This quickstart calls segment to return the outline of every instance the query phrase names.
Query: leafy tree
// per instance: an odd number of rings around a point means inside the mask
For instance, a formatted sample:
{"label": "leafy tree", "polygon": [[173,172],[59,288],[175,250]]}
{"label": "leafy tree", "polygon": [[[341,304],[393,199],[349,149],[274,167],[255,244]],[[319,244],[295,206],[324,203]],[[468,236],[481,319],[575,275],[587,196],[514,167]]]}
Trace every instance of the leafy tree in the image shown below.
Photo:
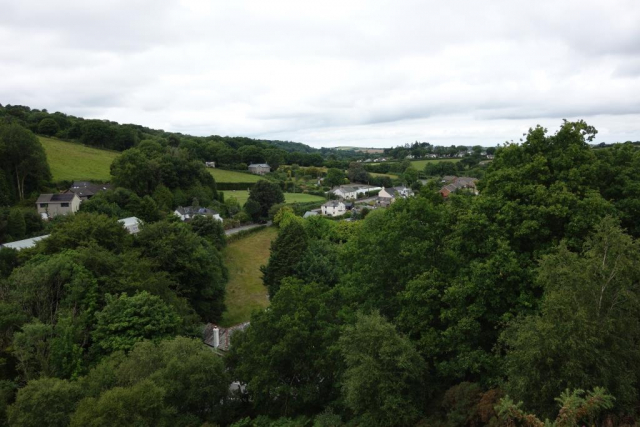
{"label": "leafy tree", "polygon": [[6,179],[10,177],[12,186],[20,200],[24,199],[26,194],[40,188],[43,183],[51,180],[51,175],[44,150],[38,138],[31,132],[17,124],[0,126],[0,168],[4,170]]}
{"label": "leafy tree", "polygon": [[60,129],[60,127],[56,121],[51,118],[42,119],[38,125],[38,133],[49,136],[55,135]]}
{"label": "leafy tree", "polygon": [[269,260],[266,266],[262,266],[261,270],[263,274],[263,283],[268,289],[270,297],[276,295],[280,286],[280,282],[286,277],[295,275],[295,269],[303,254],[307,246],[307,238],[304,227],[297,221],[291,221],[285,227],[281,228],[277,238],[271,243],[271,252]]}
{"label": "leafy tree", "polygon": [[76,411],[71,418],[71,426],[83,427],[88,426],[96,427],[109,426],[115,427],[124,425],[139,426],[172,426],[171,419],[175,412],[174,408],[166,406],[163,400],[165,393],[163,389],[151,381],[147,380],[138,383],[130,387],[115,387],[102,393],[99,398],[88,398],[81,401]]}
{"label": "leafy tree", "polygon": [[32,427],[48,426],[53,427],[65,427],[69,425],[71,415],[75,409],[78,400],[81,395],[81,389],[77,384],[54,378],[44,378],[31,381],[23,388],[19,390],[14,404],[8,408],[8,421],[11,426]]}
{"label": "leafy tree", "polygon": [[17,209],[12,209],[9,214],[7,225],[7,229],[11,236],[12,240],[20,240],[24,238],[26,234],[26,223],[23,215],[21,211]]}
{"label": "leafy tree", "polygon": [[344,184],[344,179],[345,181],[346,176],[342,170],[335,168],[331,168],[327,170],[327,174],[324,180],[324,184],[327,186],[332,187],[338,186]]}
{"label": "leafy tree", "polygon": [[351,182],[368,183],[370,180],[370,176],[368,172],[364,168],[363,163],[353,162],[348,165],[349,167],[347,172],[347,176]]}
{"label": "leafy tree", "polygon": [[410,167],[406,169],[405,170],[402,176],[404,181],[406,185],[410,186],[416,182],[418,178],[418,172],[415,168],[411,167]]}
{"label": "leafy tree", "polygon": [[585,244],[582,254],[572,253],[562,244],[555,253],[544,257],[539,270],[538,281],[545,291],[540,314],[517,319],[502,336],[507,349],[505,369],[508,378],[506,389],[508,393],[545,416],[550,416],[554,410],[553,396],[558,396],[566,387],[590,388],[600,385],[605,386],[615,398],[619,408],[629,410],[637,400],[637,386],[640,373],[635,367],[640,365],[639,354],[635,349],[640,341],[640,300],[637,285],[640,276],[638,244],[620,230],[610,217],[598,227],[597,231]]}
{"label": "leafy tree", "polygon": [[268,216],[269,210],[274,204],[283,203],[284,201],[284,195],[279,185],[265,180],[260,180],[249,190],[249,200],[257,202],[260,206],[260,217],[266,219]]}
{"label": "leafy tree", "polygon": [[339,340],[340,350],[344,358],[346,366],[342,385],[346,404],[361,420],[363,425],[378,426],[412,426],[420,414],[421,391],[423,386],[425,362],[413,347],[410,341],[398,333],[393,326],[377,313],[369,315],[358,314],[355,325],[346,327]]}
{"label": "leafy tree", "polygon": [[115,218],[111,218],[103,214],[78,213],[60,223],[53,229],[49,237],[41,242],[41,249],[46,253],[51,253],[58,252],[65,249],[74,249],[80,246],[86,246],[92,244],[96,244],[106,249],[117,252],[121,252],[131,245],[131,236]]}
{"label": "leafy tree", "polygon": [[587,393],[584,390],[578,389],[571,392],[567,389],[555,400],[560,404],[561,408],[557,417],[553,422],[542,422],[535,415],[526,413],[521,409],[522,401],[516,404],[508,397],[503,398],[497,408],[501,422],[505,425],[511,426],[516,425],[520,425],[524,427],[573,427],[581,424],[585,422],[589,425],[595,425],[594,420],[605,410],[611,409],[614,405],[615,399],[602,388],[598,387]]}
{"label": "leafy tree", "polygon": [[97,345],[104,350],[107,354],[119,350],[129,350],[135,343],[145,339],[156,340],[173,336],[180,330],[181,320],[175,312],[157,296],[151,295],[147,292],[141,292],[129,298],[125,293],[117,297],[106,294],[106,304],[103,310],[95,315],[97,322],[93,337]]}
{"label": "leafy tree", "polygon": [[226,245],[226,237],[224,228],[221,221],[211,217],[201,216],[195,216],[189,223],[193,231],[199,236],[207,240],[215,247],[219,250],[222,250]]}
{"label": "leafy tree", "polygon": [[259,413],[275,416],[285,416],[316,413],[328,403],[338,398],[336,384],[341,367],[340,358],[335,345],[338,328],[337,305],[325,286],[316,284],[304,284],[298,280],[288,279],[283,281],[281,288],[271,301],[269,310],[253,313],[250,327],[244,332],[233,336],[231,351],[227,359],[233,376],[245,384],[249,400]]}
{"label": "leafy tree", "polygon": [[203,320],[215,322],[219,320],[224,309],[225,284],[228,278],[227,271],[218,250],[206,240],[196,235],[187,224],[164,221],[160,221],[146,226],[137,234],[137,245],[143,257],[147,258],[155,268],[167,272],[175,284],[174,290],[178,296],[186,298]]}

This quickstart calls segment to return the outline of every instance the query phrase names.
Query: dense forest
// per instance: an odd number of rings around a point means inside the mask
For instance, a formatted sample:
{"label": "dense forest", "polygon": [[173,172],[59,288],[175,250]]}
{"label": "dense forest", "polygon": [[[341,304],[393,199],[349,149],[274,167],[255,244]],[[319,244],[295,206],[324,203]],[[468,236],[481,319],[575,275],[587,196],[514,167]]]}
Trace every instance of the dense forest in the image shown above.
{"label": "dense forest", "polygon": [[[221,357],[201,343],[201,327],[207,322],[218,322],[223,311],[227,273],[220,254],[226,238],[214,219],[182,223],[160,206],[163,193],[169,204],[177,191],[217,199],[215,185],[198,172],[187,173],[182,169],[191,159],[156,141],[140,142],[111,165],[119,188],[51,226],[51,236],[23,252],[0,249],[0,425],[23,426],[205,426],[465,426],[494,425],[553,426],[602,425],[633,425],[640,416],[640,313],[640,152],[630,143],[595,150],[589,145],[597,131],[582,121],[565,123],[553,135],[539,126],[531,129],[522,143],[499,147],[478,184],[479,196],[461,192],[442,199],[436,181],[420,187],[415,197],[400,200],[357,221],[334,221],[317,216],[303,219],[289,207],[272,208],[282,201],[278,188],[265,181],[253,193],[257,217],[271,216],[279,231],[262,274],[271,307],[252,315],[250,328],[233,336],[230,352]],[[139,234],[130,236],[117,221],[119,209],[140,212],[146,220]],[[3,141],[30,141],[23,125],[12,123],[1,128]],[[43,165],[25,175],[24,191],[49,178]]]}

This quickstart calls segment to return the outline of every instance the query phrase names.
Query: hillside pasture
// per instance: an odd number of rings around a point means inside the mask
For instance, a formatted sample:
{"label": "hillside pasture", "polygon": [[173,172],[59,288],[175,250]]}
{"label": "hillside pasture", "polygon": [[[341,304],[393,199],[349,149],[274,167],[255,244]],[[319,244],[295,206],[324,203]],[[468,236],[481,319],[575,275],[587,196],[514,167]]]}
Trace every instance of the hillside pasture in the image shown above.
{"label": "hillside pasture", "polygon": [[[295,203],[318,202],[326,200],[318,196],[301,193],[284,193],[286,203]],[[225,193],[224,194],[225,200],[229,198],[229,197],[233,197],[237,199],[241,206],[246,202],[249,196],[249,192],[245,190],[226,190],[221,192]]]}
{"label": "hillside pasture", "polygon": [[264,178],[262,176],[244,172],[238,171],[228,170],[213,168],[209,168],[208,171],[214,178],[216,182],[225,183],[255,183]]}
{"label": "hillside pasture", "polygon": [[93,180],[106,182],[111,179],[110,170],[110,166],[113,161],[119,154],[118,152],[94,148],[77,143],[72,143],[44,137],[38,137],[43,145],[52,174],[54,182],[66,180],[70,181],[77,180]]}
{"label": "hillside pasture", "polygon": [[266,264],[270,255],[270,245],[277,235],[277,228],[269,227],[236,241],[231,242],[223,251],[224,262],[229,272],[229,281],[227,285],[225,298],[226,308],[220,326],[227,327],[250,320],[250,316],[253,311],[263,309],[269,305],[268,292],[262,281],[262,274],[259,266]]}

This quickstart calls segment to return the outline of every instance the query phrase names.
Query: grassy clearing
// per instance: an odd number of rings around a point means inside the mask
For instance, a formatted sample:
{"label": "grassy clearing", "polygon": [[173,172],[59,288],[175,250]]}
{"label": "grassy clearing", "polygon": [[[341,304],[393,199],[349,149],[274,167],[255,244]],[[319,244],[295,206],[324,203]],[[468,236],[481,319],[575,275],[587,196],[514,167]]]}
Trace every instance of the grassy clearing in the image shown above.
{"label": "grassy clearing", "polygon": [[392,173],[388,173],[386,174],[370,172],[370,176],[371,175],[375,177],[388,177],[392,179],[397,178],[398,178],[398,175]]}
{"label": "grassy clearing", "polygon": [[[286,203],[300,203],[322,201],[326,199],[318,196],[300,193],[284,193]],[[225,190],[224,192],[225,200],[230,197],[233,197],[237,199],[241,206],[246,202],[249,196],[249,192],[244,190]]]}
{"label": "grassy clearing", "polygon": [[270,253],[270,245],[277,235],[277,228],[269,227],[261,231],[257,232],[237,241],[230,243],[223,253],[225,264],[229,271],[229,281],[227,285],[226,300],[227,309],[224,314],[220,325],[226,327],[250,320],[250,316],[253,311],[263,309],[269,305],[267,289],[263,286],[260,266],[267,263]]}
{"label": "grassy clearing", "polygon": [[67,142],[43,137],[39,138],[45,150],[54,181],[71,180],[93,180],[108,181],[111,179],[110,172],[110,166],[112,162],[119,154],[118,152],[93,148],[76,143]]}
{"label": "grassy clearing", "polygon": [[254,183],[264,178],[258,175],[236,171],[226,170],[214,168],[209,168],[208,170],[217,182],[226,183]]}
{"label": "grassy clearing", "polygon": [[448,158],[446,159],[429,159],[417,160],[411,161],[412,166],[416,169],[419,170],[423,170],[427,163],[448,162],[458,162],[462,159],[458,158]]}

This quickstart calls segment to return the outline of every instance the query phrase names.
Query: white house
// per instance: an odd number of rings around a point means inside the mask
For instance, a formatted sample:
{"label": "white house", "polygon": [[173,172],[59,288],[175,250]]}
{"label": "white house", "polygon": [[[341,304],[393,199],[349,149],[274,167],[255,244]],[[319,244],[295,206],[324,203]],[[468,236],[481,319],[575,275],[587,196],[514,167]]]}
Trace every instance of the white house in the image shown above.
{"label": "white house", "polygon": [[51,218],[60,215],[65,215],[77,212],[80,206],[81,200],[77,194],[69,192],[70,193],[52,194],[41,194],[36,201],[36,205],[38,213],[47,215],[47,218]]}
{"label": "white house", "polygon": [[398,198],[405,198],[410,197],[414,195],[414,193],[411,189],[407,187],[400,186],[398,187],[383,188],[378,194],[378,197],[384,199],[389,199],[393,202]]}
{"label": "white house", "polygon": [[215,165],[215,161],[207,161],[209,162],[205,162],[205,166],[209,168],[213,168],[217,167]]}
{"label": "white house", "polygon": [[188,221],[194,217],[199,216],[204,216],[211,217],[219,221],[223,221],[219,213],[213,210],[206,208],[188,206],[190,207],[179,207],[173,212],[183,221]]}
{"label": "white house", "polygon": [[248,167],[248,171],[251,173],[260,175],[264,175],[270,172],[271,170],[270,166],[268,164],[264,163],[262,164],[250,164]]}
{"label": "white house", "polygon": [[381,190],[383,188],[378,187],[363,185],[356,186],[354,185],[349,185],[347,186],[342,186],[333,190],[332,189],[332,193],[339,197],[343,199],[357,199],[359,194],[365,194],[369,192]]}
{"label": "white house", "polygon": [[347,213],[346,206],[343,202],[335,200],[331,200],[321,206],[321,210],[323,215],[328,216],[339,216]]}

